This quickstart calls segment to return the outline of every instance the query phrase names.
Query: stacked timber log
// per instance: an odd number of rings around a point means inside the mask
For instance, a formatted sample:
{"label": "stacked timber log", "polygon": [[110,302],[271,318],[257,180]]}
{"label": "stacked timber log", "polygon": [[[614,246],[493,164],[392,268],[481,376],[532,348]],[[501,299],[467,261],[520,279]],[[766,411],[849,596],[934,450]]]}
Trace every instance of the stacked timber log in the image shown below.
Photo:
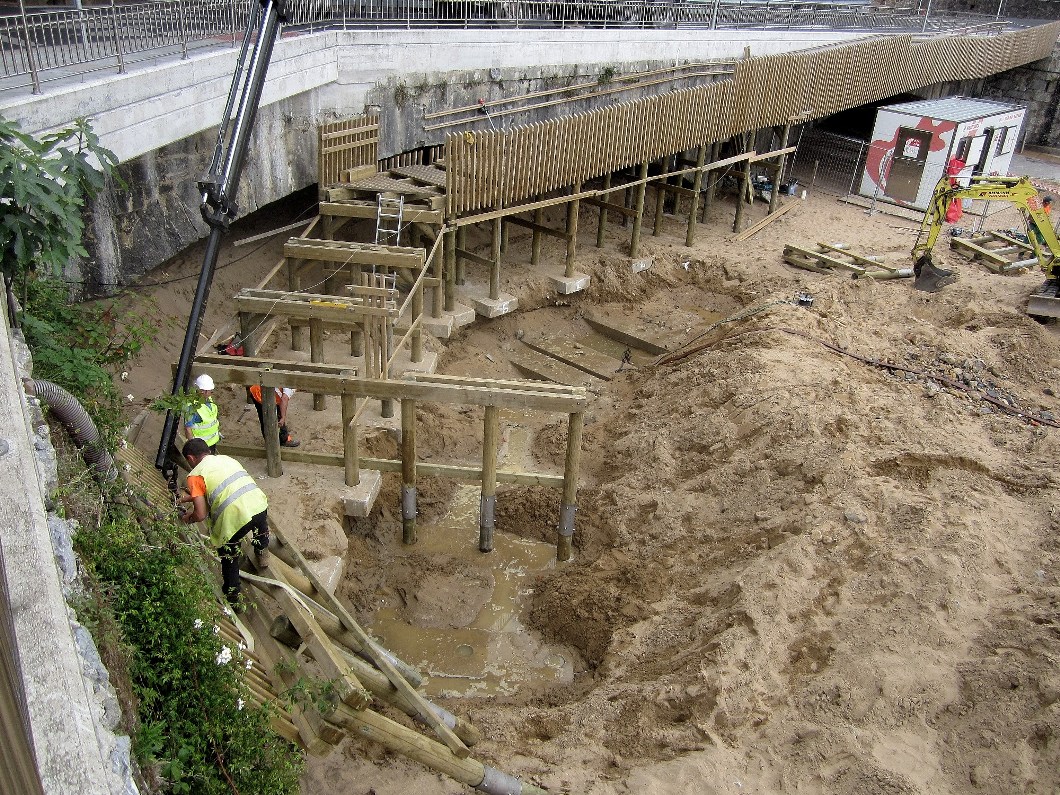
{"label": "stacked timber log", "polygon": [[913,268],[906,266],[899,267],[885,264],[880,256],[861,254],[850,250],[842,244],[831,244],[819,242],[815,251],[791,244],[786,245],[784,251],[784,261],[798,268],[819,273],[845,272],[851,274],[853,278],[869,278],[880,280],[913,277]]}

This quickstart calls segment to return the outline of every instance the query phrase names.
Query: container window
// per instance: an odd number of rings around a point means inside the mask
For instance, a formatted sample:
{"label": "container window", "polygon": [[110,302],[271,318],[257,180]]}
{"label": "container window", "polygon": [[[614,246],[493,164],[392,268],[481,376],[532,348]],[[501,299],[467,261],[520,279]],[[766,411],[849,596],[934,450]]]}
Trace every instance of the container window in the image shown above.
{"label": "container window", "polygon": [[962,138],[958,145],[956,152],[956,157],[963,161],[967,162],[973,139],[973,136],[967,136]]}
{"label": "container window", "polygon": [[1006,154],[1012,152],[1012,145],[1008,135],[1009,129],[1008,127],[1002,127],[997,132],[997,138],[995,150],[995,155]]}

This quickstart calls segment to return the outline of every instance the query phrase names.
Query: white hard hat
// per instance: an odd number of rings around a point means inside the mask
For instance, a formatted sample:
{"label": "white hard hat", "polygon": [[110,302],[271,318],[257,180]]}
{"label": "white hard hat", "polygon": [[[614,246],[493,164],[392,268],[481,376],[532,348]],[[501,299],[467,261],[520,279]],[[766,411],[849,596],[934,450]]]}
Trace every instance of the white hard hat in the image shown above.
{"label": "white hard hat", "polygon": [[202,374],[196,378],[194,383],[197,388],[204,391],[210,391],[214,389],[215,385],[213,379],[207,374]]}

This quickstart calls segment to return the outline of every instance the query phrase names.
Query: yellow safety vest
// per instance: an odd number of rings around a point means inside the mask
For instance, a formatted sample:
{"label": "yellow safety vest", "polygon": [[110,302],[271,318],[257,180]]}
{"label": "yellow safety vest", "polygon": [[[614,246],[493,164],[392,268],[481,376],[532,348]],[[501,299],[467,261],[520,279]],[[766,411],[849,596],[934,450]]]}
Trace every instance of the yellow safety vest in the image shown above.
{"label": "yellow safety vest", "polygon": [[[194,438],[201,438],[211,447],[215,446],[220,440],[219,421],[218,417],[219,411],[217,404],[211,400],[207,400],[200,405],[189,417],[187,425],[191,434]],[[200,422],[193,422],[197,414]]]}
{"label": "yellow safety vest", "polygon": [[202,477],[206,485],[207,521],[211,529],[210,540],[215,547],[222,546],[257,514],[267,509],[267,497],[238,461],[228,456],[220,455],[207,455],[188,475]]}

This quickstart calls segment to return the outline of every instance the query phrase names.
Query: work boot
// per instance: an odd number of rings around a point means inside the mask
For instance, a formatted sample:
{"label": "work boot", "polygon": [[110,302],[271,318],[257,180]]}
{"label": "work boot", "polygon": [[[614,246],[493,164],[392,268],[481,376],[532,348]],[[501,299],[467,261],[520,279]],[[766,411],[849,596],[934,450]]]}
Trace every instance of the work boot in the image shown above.
{"label": "work boot", "polygon": [[300,446],[300,441],[295,440],[289,438],[289,439],[281,443],[281,446],[289,448],[296,448]]}
{"label": "work boot", "polygon": [[268,549],[256,550],[257,568],[260,570],[269,567],[271,554]]}
{"label": "work boot", "polygon": [[957,281],[958,277],[953,271],[935,266],[930,253],[921,256],[914,265],[914,289],[926,292],[937,292],[943,287],[947,286]]}

